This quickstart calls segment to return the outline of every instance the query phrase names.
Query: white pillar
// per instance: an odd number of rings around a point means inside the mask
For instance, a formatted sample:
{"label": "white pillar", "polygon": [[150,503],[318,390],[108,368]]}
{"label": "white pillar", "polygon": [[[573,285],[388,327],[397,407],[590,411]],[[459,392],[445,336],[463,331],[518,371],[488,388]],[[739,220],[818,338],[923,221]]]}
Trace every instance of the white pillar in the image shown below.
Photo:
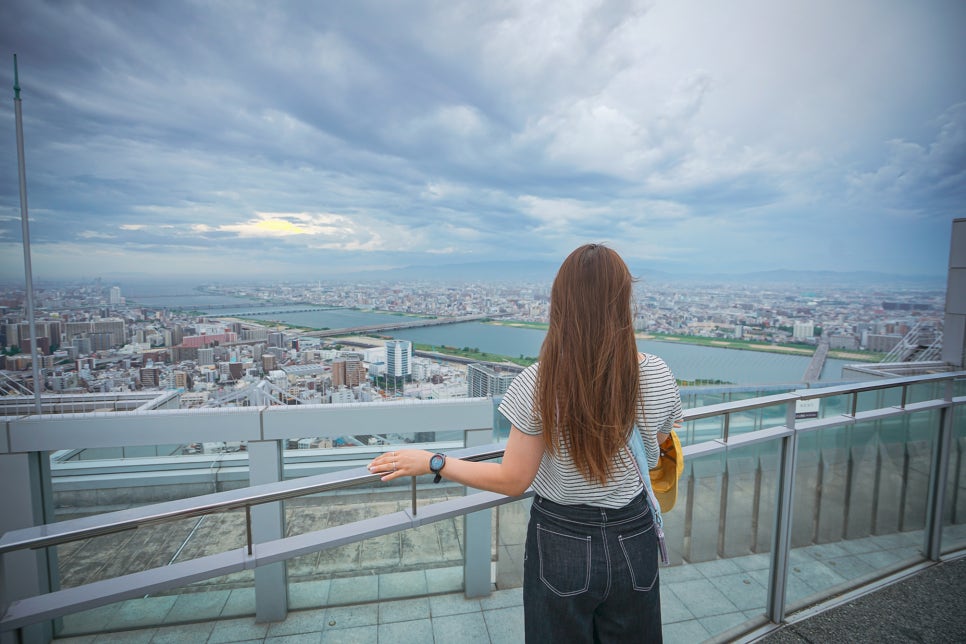
{"label": "white pillar", "polygon": [[[255,568],[255,586],[256,622],[280,621],[286,618],[288,607],[287,563],[283,561]],[[281,481],[283,477],[283,454],[280,441],[250,441],[248,445],[250,480],[250,485],[260,485]],[[282,501],[254,505],[251,510],[252,530],[252,539],[254,544],[284,538],[285,529],[284,508]]]}
{"label": "white pillar", "polygon": [[[47,452],[31,452],[27,453],[0,453],[0,489],[5,491],[0,497],[0,533],[45,524],[44,507],[50,507],[50,470]],[[22,598],[48,593],[57,585],[56,561],[52,552],[46,549],[37,551],[26,549],[3,554],[0,564],[0,613],[4,612],[9,603]],[[23,628],[18,632],[5,632],[0,637],[2,644],[14,642],[50,642],[53,635],[53,622],[44,622]]]}
{"label": "white pillar", "polygon": [[[487,509],[464,515],[465,554],[464,559],[464,593],[467,598],[471,598],[488,596],[491,591],[491,577],[492,563],[491,550],[492,528],[492,510]],[[473,447],[493,443],[493,428],[465,431],[464,447]]]}

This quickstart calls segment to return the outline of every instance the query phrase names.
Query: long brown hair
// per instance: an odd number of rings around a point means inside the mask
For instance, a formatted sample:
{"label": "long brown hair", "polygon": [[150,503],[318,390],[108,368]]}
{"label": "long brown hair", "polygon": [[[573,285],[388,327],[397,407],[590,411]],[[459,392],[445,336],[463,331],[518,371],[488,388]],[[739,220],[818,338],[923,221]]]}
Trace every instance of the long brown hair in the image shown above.
{"label": "long brown hair", "polygon": [[625,444],[634,421],[639,382],[639,371],[631,305],[633,279],[625,263],[615,251],[598,244],[588,244],[575,249],[562,264],[552,285],[549,330],[541,348],[535,404],[542,420],[545,446],[552,453],[557,453],[561,443],[565,445],[577,468],[588,481],[606,484],[610,476],[614,455]]}

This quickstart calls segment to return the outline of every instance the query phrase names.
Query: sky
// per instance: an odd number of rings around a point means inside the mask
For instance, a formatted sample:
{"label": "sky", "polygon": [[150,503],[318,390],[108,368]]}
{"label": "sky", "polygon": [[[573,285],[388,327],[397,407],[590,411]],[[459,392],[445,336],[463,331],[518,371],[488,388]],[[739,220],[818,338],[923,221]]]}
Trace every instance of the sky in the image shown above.
{"label": "sky", "polygon": [[803,0],[401,1],[305,2],[179,1],[156,2],[5,0],[0,12],[0,83],[6,95],[0,111],[0,279],[24,280],[14,112],[13,54],[17,55],[22,103],[32,271],[35,280],[95,277],[327,279],[357,271],[434,266],[479,262],[560,261],[580,243],[607,242],[632,265],[673,273],[726,274],[771,270],[873,271],[910,275],[946,275],[952,219],[966,216],[966,14],[962,0]]}

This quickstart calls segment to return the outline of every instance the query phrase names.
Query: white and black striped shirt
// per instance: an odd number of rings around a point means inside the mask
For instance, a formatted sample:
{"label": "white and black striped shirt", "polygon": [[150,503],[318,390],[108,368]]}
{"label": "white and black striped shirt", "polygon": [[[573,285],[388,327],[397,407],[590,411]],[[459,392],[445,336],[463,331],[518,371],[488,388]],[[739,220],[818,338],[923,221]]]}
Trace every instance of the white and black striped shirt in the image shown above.
{"label": "white and black striped shirt", "polygon": [[[532,486],[536,493],[554,502],[567,505],[584,504],[612,508],[623,507],[643,491],[643,485],[633,461],[627,450],[619,450],[614,458],[613,476],[605,487],[585,479],[574,464],[565,445],[561,444],[556,456],[545,450]],[[637,406],[636,425],[641,431],[650,467],[657,464],[659,449],[656,437],[658,431],[669,432],[675,420],[682,418],[682,406],[677,384],[670,370],[662,359],[653,355],[645,354],[640,364],[640,393]],[[542,425],[534,405],[534,396],[539,364],[533,364],[522,372],[512,381],[498,409],[516,429],[530,435],[542,434]]]}

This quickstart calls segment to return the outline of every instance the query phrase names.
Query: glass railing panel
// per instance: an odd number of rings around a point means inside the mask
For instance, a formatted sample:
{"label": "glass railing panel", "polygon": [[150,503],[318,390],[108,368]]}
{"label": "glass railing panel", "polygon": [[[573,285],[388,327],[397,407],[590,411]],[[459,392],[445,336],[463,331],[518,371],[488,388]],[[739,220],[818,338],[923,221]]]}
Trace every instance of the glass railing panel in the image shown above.
{"label": "glass railing panel", "polygon": [[772,395],[791,391],[794,387],[788,386],[753,387],[743,386],[723,386],[715,387],[694,386],[680,388],[683,407],[687,409],[738,401],[754,399],[763,396]]}
{"label": "glass railing panel", "polygon": [[70,462],[115,459],[144,458],[179,456],[190,453],[188,445],[178,444],[128,446],[118,447],[89,447],[70,451],[70,455],[65,457],[61,462]]}
{"label": "glass railing panel", "polygon": [[[58,452],[51,465],[55,521],[62,521],[246,487],[249,483],[247,453],[236,446],[208,445],[208,454],[201,444],[96,448]],[[247,543],[243,512],[229,512],[167,522],[52,547],[59,587],[65,589],[240,547]],[[174,597],[182,593],[205,593],[253,586],[253,571],[246,571],[158,595]],[[63,635],[84,633],[90,614],[67,616],[63,622]],[[134,627],[143,623],[143,617],[124,617],[134,610],[114,611],[103,609],[95,614],[111,613],[117,623],[127,620]]]}
{"label": "glass railing panel", "polygon": [[966,547],[966,406],[961,405],[953,408],[953,433],[948,461],[947,483],[945,497],[944,516],[942,540],[942,550],[944,554]]}
{"label": "glass railing panel", "polygon": [[783,426],[786,421],[788,404],[782,404],[739,412],[731,414],[729,424],[729,436],[734,436],[767,428]]}
{"label": "glass railing panel", "polygon": [[[682,478],[677,502],[673,510],[664,514],[665,529],[672,565],[661,569],[662,616],[666,634],[679,633],[675,628],[688,629],[688,637],[696,641],[717,635],[735,627],[757,619],[755,615],[763,612],[766,602],[771,532],[774,521],[778,440],[689,460]],[[699,626],[704,632],[695,638],[695,630]]]}
{"label": "glass railing panel", "polygon": [[831,396],[821,398],[819,413],[819,418],[830,418],[846,414],[851,414],[852,410],[852,394],[844,394],[843,395]]}
{"label": "glass railing panel", "polygon": [[[427,593],[426,579],[436,579],[433,592],[455,592],[463,587],[463,517],[456,517],[410,529],[331,548],[293,558],[287,561],[290,604],[293,609],[349,604],[391,597],[396,598],[422,596]],[[287,537],[322,530],[411,509],[411,478],[387,483],[378,483],[284,501]],[[465,496],[465,487],[449,483],[433,484],[432,477],[420,477],[417,481],[417,508],[454,498]]]}
{"label": "glass railing panel", "polygon": [[759,409],[759,429],[785,425],[787,414],[788,404],[782,404],[780,405],[775,405]]}
{"label": "glass railing panel", "polygon": [[892,406],[900,406],[902,399],[902,387],[892,387],[885,389],[880,389],[869,391],[859,392],[856,409],[858,413]]}
{"label": "glass railing panel", "polygon": [[945,383],[938,382],[915,383],[907,388],[907,404],[944,398],[945,390]]}
{"label": "glass railing panel", "polygon": [[708,391],[703,388],[691,387],[680,387],[679,391],[682,399],[682,404],[685,409],[694,408],[716,404],[727,401],[726,394],[722,391],[716,390],[712,391]]}
{"label": "glass railing panel", "polygon": [[[810,543],[815,539],[816,517],[820,510],[816,491],[821,489],[823,475],[830,476],[825,471],[827,458],[823,461],[820,445],[828,441],[821,431],[799,434],[797,454],[797,467],[794,475],[791,535],[792,545],[800,545]],[[837,472],[834,468],[830,475],[835,476]]]}
{"label": "glass railing panel", "polygon": [[724,432],[724,416],[711,416],[713,417],[701,418],[685,423],[683,427],[677,431],[680,441],[684,446],[721,438]]}
{"label": "glass railing panel", "polygon": [[[243,511],[232,511],[195,518],[183,519],[74,542],[56,547],[60,570],[62,588],[68,588],[181,562],[212,554],[244,547],[246,543],[245,515]],[[254,571],[246,570],[193,583],[184,587],[156,593],[65,616],[57,633],[62,637],[232,617],[254,614]]]}
{"label": "glass railing panel", "polygon": [[[290,606],[295,609],[373,601],[381,596],[405,597],[426,595],[426,576],[435,582],[433,593],[463,588],[463,517],[458,517],[293,558],[287,561]],[[332,438],[292,438],[286,442],[284,478],[291,479],[364,467],[377,454],[385,450],[413,448],[444,452],[463,447],[463,432],[407,432],[395,430],[373,435],[349,435]],[[405,478],[386,483],[376,482],[284,501],[287,537],[312,532],[412,509],[411,478]],[[433,485],[431,476],[417,478],[417,507],[465,495],[468,488],[447,482]]]}
{"label": "glass railing panel", "polygon": [[814,433],[814,441],[801,436],[793,522],[793,548],[791,553],[786,602],[790,612],[855,587],[921,559],[926,489],[930,468],[930,455],[938,416],[934,410],[907,416],[824,429]]}
{"label": "glass railing panel", "polygon": [[522,587],[523,576],[524,551],[531,504],[531,498],[499,506],[494,510],[496,537],[495,551],[496,567],[496,588],[503,589]]}
{"label": "glass railing panel", "polygon": [[[292,609],[350,605],[392,599],[422,597],[432,592],[457,592],[463,588],[463,517],[449,519],[324,550],[292,559],[288,563],[289,602]],[[319,498],[316,502],[299,507],[287,502],[287,519],[291,520],[294,514],[314,514],[326,527],[389,514],[409,507],[410,500],[405,494],[372,492],[367,499],[357,498],[351,503],[332,502],[331,498]],[[454,485],[452,490],[421,490],[421,505],[442,501],[450,494],[462,495],[462,491]]]}

